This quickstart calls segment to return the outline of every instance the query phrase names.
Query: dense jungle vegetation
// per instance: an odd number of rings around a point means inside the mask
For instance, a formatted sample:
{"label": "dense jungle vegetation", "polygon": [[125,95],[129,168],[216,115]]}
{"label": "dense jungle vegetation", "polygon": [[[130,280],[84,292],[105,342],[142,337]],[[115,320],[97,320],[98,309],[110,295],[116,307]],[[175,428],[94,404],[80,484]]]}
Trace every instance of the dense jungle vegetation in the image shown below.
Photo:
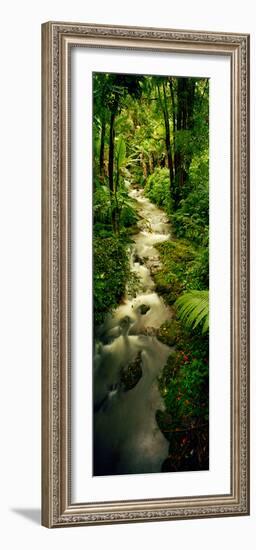
{"label": "dense jungle vegetation", "polygon": [[158,425],[170,443],[169,454],[161,468],[165,471],[208,469],[208,413],[209,290],[209,80],[205,78],[147,76],[101,73],[93,73],[93,139],[94,163],[93,167],[94,263],[94,321],[96,329],[123,298],[128,284],[137,286],[130,271],[128,251],[137,228],[139,215],[136,203],[128,193],[133,186],[143,188],[146,197],[166,212],[171,224],[171,238],[157,245],[162,265],[153,274],[156,291],[172,309],[173,317],[162,325],[157,334],[158,339],[173,348],[168,360],[158,378],[159,389],[164,401],[165,409],[156,411],[156,418]]}

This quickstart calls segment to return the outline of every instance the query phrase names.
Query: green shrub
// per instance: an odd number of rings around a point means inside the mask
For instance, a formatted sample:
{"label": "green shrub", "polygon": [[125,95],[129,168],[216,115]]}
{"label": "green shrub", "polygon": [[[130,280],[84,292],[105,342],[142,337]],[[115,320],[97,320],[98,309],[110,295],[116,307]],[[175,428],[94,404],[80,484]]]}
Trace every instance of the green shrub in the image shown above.
{"label": "green shrub", "polygon": [[176,358],[177,368],[177,375],[170,380],[169,386],[165,398],[165,404],[167,412],[173,417],[173,428],[188,420],[188,418],[193,419],[198,418],[202,421],[208,420],[209,411],[208,406],[208,358],[204,357],[195,357],[187,351],[181,351]]}
{"label": "green shrub", "polygon": [[160,327],[157,336],[158,340],[159,340],[163,343],[169,346],[174,346],[177,342],[179,339],[181,333],[180,322],[175,319],[171,319],[170,321],[165,321]]}
{"label": "green shrub", "polygon": [[110,195],[107,186],[101,184],[96,182],[96,186],[93,195],[93,212],[94,224],[100,223],[101,224],[111,224],[111,212]]}
{"label": "green shrub", "polygon": [[135,225],[138,219],[138,216],[133,204],[132,200],[128,198],[123,202],[122,204],[120,200],[121,207],[120,224],[120,225],[126,228]]}
{"label": "green shrub", "polygon": [[165,210],[169,216],[171,213],[172,205],[170,195],[170,184],[169,171],[167,168],[163,168],[158,167],[154,171],[147,179],[145,187],[145,194],[152,202],[165,209]]}
{"label": "green shrub", "polygon": [[171,219],[176,236],[180,238],[184,238],[194,242],[196,245],[203,246],[208,245],[209,223],[209,194],[207,186],[200,184],[188,194],[188,196],[180,201],[179,208],[171,215]]}
{"label": "green shrub", "polygon": [[162,295],[168,304],[173,304],[179,295],[186,289],[189,279],[188,280],[189,271],[196,260],[196,253],[193,246],[182,241],[166,241],[156,246],[160,253],[161,267],[159,271],[153,276],[156,284],[156,290]]}
{"label": "green shrub", "polygon": [[166,410],[156,411],[156,420],[159,427],[170,444],[168,456],[162,466],[162,471],[179,471],[208,469],[209,465],[209,370],[208,361],[209,347],[208,338],[194,333],[192,338],[188,333],[184,333],[177,343],[176,352],[170,355],[158,380],[160,392],[164,400]]}
{"label": "green shrub", "polygon": [[99,325],[104,321],[106,314],[116,307],[124,294],[126,282],[129,271],[128,262],[125,243],[113,236],[109,236],[105,238],[95,237],[93,241],[94,279],[93,283],[94,311],[94,321],[95,325]]}
{"label": "green shrub", "polygon": [[188,270],[188,281],[185,289],[193,290],[192,289],[198,290],[209,289],[209,249],[207,245],[203,248],[198,248],[196,255],[195,260],[190,266]]}

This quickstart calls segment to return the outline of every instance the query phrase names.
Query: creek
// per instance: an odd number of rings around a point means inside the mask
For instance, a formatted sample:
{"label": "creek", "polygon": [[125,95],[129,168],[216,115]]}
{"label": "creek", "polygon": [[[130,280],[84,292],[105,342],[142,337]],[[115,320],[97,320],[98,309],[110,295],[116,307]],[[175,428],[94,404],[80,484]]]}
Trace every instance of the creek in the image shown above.
{"label": "creek", "polygon": [[[129,249],[131,271],[140,279],[139,290],[132,297],[128,291],[123,301],[101,327],[96,337],[94,364],[94,386],[93,390],[94,400],[94,475],[113,475],[160,472],[162,464],[167,457],[169,444],[158,427],[155,417],[156,410],[165,408],[159,391],[157,379],[173,348],[161,343],[156,336],[156,331],[164,322],[172,317],[172,311],[155,291],[155,286],[151,273],[160,266],[159,254],[154,245],[170,238],[170,226],[166,214],[147,199],[143,194],[143,190],[134,188],[128,193],[136,201],[139,218],[138,225],[139,230],[132,238],[133,243]],[[131,389],[124,388],[121,382],[121,371],[136,361],[140,363],[141,377]]]}

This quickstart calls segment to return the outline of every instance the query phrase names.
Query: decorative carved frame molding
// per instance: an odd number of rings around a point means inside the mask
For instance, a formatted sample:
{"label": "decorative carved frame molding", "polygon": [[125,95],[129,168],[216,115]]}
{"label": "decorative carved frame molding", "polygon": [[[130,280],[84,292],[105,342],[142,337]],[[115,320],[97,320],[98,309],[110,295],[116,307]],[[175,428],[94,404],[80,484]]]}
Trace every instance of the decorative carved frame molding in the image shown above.
{"label": "decorative carved frame molding", "polygon": [[[163,29],[49,22],[42,25],[42,258],[42,506],[42,524],[48,527],[115,523],[240,515],[249,514],[249,35],[232,33],[217,33]],[[232,306],[231,323],[232,327],[231,434],[231,494],[196,497],[71,504],[71,433],[70,378],[71,374],[70,341],[71,280],[70,275],[70,148],[69,69],[70,49],[77,46],[87,46],[160,51],[229,55],[231,60],[231,135],[232,247]]]}

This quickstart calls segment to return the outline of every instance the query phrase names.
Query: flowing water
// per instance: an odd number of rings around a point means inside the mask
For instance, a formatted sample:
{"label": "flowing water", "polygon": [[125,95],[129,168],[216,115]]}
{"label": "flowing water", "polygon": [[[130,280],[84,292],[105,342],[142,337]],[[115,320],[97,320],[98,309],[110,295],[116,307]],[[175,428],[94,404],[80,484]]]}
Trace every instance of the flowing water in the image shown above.
{"label": "flowing water", "polygon": [[[150,272],[159,266],[160,260],[155,245],[170,238],[170,227],[166,215],[145,197],[142,190],[132,189],[129,195],[136,200],[140,221],[138,222],[139,232],[132,237],[134,243],[131,247],[130,254],[131,269],[141,279],[140,288],[135,297],[127,297],[104,324],[97,336],[94,372],[94,475],[107,475],[160,472],[162,463],[167,456],[169,444],[157,426],[155,415],[157,409],[163,409],[163,402],[158,389],[157,379],[172,349],[161,343],[154,334],[164,321],[171,318],[172,310],[164,304],[163,300],[154,290],[155,286]],[[132,389],[125,391],[120,381],[121,370],[139,356],[141,361],[142,375],[138,382]]]}

